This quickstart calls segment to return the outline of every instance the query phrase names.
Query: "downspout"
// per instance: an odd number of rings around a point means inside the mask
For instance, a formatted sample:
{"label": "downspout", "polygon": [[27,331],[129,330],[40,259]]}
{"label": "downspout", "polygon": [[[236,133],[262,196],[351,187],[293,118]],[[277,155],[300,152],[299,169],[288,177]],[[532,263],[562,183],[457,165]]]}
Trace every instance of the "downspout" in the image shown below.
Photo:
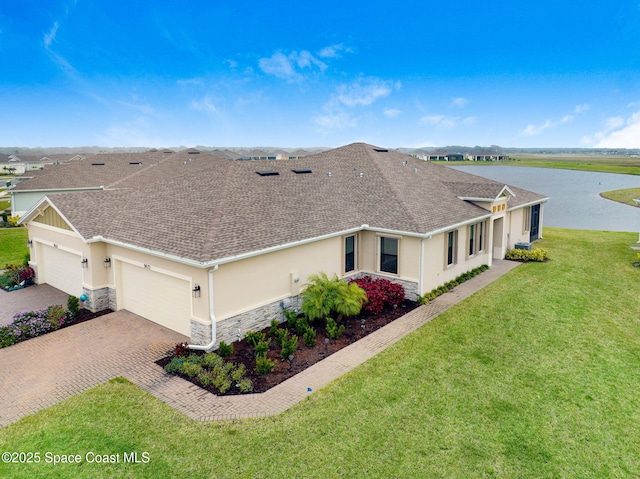
{"label": "downspout", "polygon": [[218,269],[218,265],[216,265],[208,271],[209,275],[208,287],[209,301],[209,310],[211,325],[211,337],[212,339],[210,343],[204,346],[200,345],[195,345],[189,344],[188,349],[208,351],[212,349],[216,342],[216,321],[214,309],[213,288],[213,273]]}

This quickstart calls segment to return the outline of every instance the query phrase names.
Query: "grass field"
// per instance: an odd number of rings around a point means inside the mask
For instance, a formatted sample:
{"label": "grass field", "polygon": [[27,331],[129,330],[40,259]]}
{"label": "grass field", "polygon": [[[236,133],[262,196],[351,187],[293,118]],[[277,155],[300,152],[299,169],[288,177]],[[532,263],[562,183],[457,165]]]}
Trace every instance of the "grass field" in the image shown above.
{"label": "grass field", "polygon": [[600,195],[608,199],[619,202],[627,204],[634,206],[637,206],[633,199],[640,199],[640,188],[630,188],[628,189],[614,190],[600,193]]}
{"label": "grass field", "polygon": [[[631,266],[636,254],[627,246],[636,240],[636,234],[545,229],[545,239],[538,244],[550,250],[550,262],[521,266],[287,412],[277,417],[201,424],[190,420],[124,380],[114,380],[0,430],[0,452],[17,451],[46,453],[82,455],[82,465],[0,464],[0,477],[101,477],[336,478],[637,478],[640,474],[640,394],[640,304],[638,297],[640,270]],[[98,464],[84,462],[87,451],[100,454],[149,453],[148,464]]]}
{"label": "grass field", "polygon": [[4,266],[8,264],[22,264],[24,257],[29,251],[27,245],[28,233],[26,228],[0,228],[0,269],[4,269]]}
{"label": "grass field", "polygon": [[[568,155],[514,155],[511,160],[498,162],[472,162],[468,161],[460,162],[454,162],[455,165],[484,165],[488,166],[495,165],[520,166],[554,168],[587,171],[602,172],[623,174],[640,175],[640,158],[633,158],[625,156],[590,156]],[[452,164],[445,162],[438,162],[445,164]]]}

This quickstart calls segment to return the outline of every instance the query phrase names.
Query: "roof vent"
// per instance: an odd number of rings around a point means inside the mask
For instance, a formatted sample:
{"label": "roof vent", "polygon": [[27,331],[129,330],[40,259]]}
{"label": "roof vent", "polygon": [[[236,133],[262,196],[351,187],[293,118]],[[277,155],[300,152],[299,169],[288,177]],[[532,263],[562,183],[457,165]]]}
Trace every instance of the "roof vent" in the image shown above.
{"label": "roof vent", "polygon": [[90,165],[95,166],[103,166],[106,164],[104,163],[93,163]]}
{"label": "roof vent", "polygon": [[416,173],[417,173],[418,169],[417,167],[414,167],[413,172]]}
{"label": "roof vent", "polygon": [[291,171],[295,173],[296,174],[307,174],[312,173],[312,170],[308,169],[292,169]]}
{"label": "roof vent", "polygon": [[279,172],[277,171],[258,171],[257,174],[261,176],[275,176],[279,175]]}
{"label": "roof vent", "polygon": [[409,161],[403,161],[401,162],[402,166],[407,166],[408,162]]}
{"label": "roof vent", "polygon": [[138,161],[139,162],[129,162],[130,165],[142,165],[142,162]]}
{"label": "roof vent", "polygon": [[327,176],[330,177],[332,176],[332,174],[329,170],[329,172],[327,172]]}
{"label": "roof vent", "polygon": [[188,154],[191,155],[200,154],[200,151],[196,151],[198,150],[194,151],[188,151]]}
{"label": "roof vent", "polygon": [[167,154],[171,154],[174,152],[170,150],[167,150],[162,153]]}
{"label": "roof vent", "polygon": [[379,152],[388,152],[388,149],[378,148],[374,148],[374,151]]}
{"label": "roof vent", "polygon": [[364,177],[366,175],[362,172],[360,172],[359,175],[360,178]]}

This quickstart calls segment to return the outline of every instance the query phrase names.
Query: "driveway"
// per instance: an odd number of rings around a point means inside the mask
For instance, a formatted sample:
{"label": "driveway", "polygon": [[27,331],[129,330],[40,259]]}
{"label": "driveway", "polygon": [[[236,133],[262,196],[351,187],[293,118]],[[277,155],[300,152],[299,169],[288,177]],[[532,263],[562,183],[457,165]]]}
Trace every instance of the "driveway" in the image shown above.
{"label": "driveway", "polygon": [[54,404],[115,377],[123,376],[140,385],[145,384],[149,390],[156,382],[165,379],[167,375],[153,362],[163,357],[179,342],[188,341],[187,337],[138,316],[125,310],[121,310],[29,340],[14,345],[0,350],[0,405],[0,427],[13,422],[24,416]]}
{"label": "driveway", "polygon": [[0,291],[0,326],[5,326],[9,324],[14,314],[20,311],[41,309],[51,305],[61,305],[66,309],[68,294],[54,288],[47,284],[33,286],[10,292]]}

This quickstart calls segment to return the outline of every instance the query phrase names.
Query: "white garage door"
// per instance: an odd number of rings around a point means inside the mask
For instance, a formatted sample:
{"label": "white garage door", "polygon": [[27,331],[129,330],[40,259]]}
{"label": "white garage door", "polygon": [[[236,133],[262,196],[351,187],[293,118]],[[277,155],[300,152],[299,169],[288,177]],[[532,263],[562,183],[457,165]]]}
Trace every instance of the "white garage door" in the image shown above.
{"label": "white garage door", "polygon": [[45,244],[39,244],[40,252],[40,257],[38,261],[38,282],[48,284],[71,295],[78,296],[82,294],[83,273],[80,256]]}
{"label": "white garage door", "polygon": [[189,282],[185,280],[164,274],[153,270],[122,262],[117,262],[118,274],[117,295],[118,309],[124,309],[185,335],[190,336],[191,291]]}

